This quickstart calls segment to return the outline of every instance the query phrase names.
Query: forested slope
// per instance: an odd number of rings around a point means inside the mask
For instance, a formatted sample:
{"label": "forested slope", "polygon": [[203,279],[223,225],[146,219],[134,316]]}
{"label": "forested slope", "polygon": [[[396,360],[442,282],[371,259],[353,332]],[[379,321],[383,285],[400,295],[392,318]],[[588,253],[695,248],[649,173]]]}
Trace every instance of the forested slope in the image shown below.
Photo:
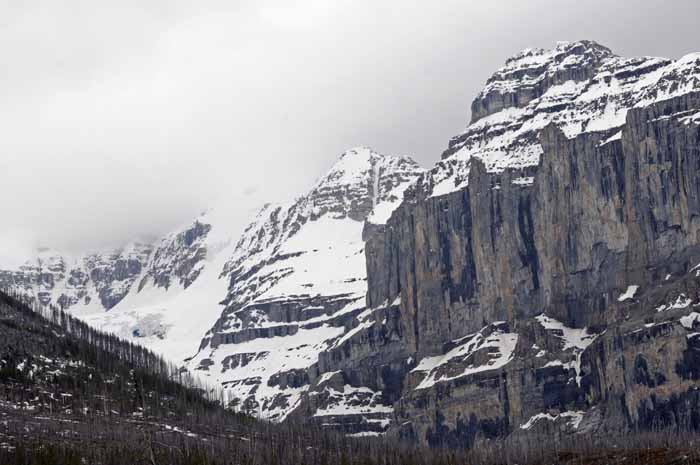
{"label": "forested slope", "polygon": [[216,392],[204,390],[177,369],[146,349],[91,328],[59,310],[38,313],[15,298],[0,292],[0,464],[180,465],[199,464],[336,464],[389,465],[400,464],[585,463],[700,463],[693,437],[678,431],[628,436],[622,440],[612,437],[576,441],[532,435],[501,441],[480,440],[473,449],[432,450],[406,444],[398,445],[382,439],[358,439],[345,437],[313,425],[288,422],[281,425],[262,422],[222,409]]}

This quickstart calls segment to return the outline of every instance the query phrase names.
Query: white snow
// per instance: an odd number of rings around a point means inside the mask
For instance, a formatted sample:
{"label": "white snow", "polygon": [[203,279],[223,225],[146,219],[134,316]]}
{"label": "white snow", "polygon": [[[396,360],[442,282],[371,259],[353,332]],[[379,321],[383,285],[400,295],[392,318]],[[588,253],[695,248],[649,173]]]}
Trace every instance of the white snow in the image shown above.
{"label": "white snow", "polygon": [[684,309],[690,307],[693,301],[692,299],[688,298],[685,294],[681,293],[676,299],[676,300],[672,302],[667,304],[663,304],[656,309],[657,312],[661,312],[665,311],[670,310]]}
{"label": "white snow", "polygon": [[327,372],[322,374],[316,383],[317,385],[321,385],[329,380],[335,375],[339,373],[341,373],[341,371],[333,371],[331,372]]}
{"label": "white snow", "polygon": [[372,206],[373,210],[376,208],[379,195],[380,167],[379,164],[375,163],[372,167],[373,188],[372,193]]}
{"label": "white snow", "polygon": [[622,130],[618,131],[613,135],[601,143],[600,145],[603,146],[614,141],[621,140],[622,138]]}
{"label": "white snow", "polygon": [[587,328],[580,329],[567,327],[562,323],[541,313],[536,319],[545,329],[552,330],[557,330],[562,332],[562,338],[564,343],[563,350],[567,350],[572,348],[581,349],[587,348],[594,340],[599,335],[593,334],[588,332]]}
{"label": "white snow", "polygon": [[693,312],[688,315],[680,318],[681,325],[688,330],[692,330],[695,324],[700,322],[700,313]]}
{"label": "white snow", "polygon": [[345,436],[352,438],[374,437],[378,437],[383,435],[384,433],[372,431],[363,431],[365,432],[361,432],[348,434]]}
{"label": "white snow", "polygon": [[635,295],[639,288],[639,286],[635,285],[631,285],[629,286],[628,286],[625,292],[618,297],[618,301],[621,302],[633,299]]}
{"label": "white snow", "polygon": [[388,221],[392,214],[401,203],[403,197],[401,196],[399,201],[398,197],[396,201],[387,201],[381,202],[375,206],[371,214],[368,218],[368,222],[379,225],[384,224]]}
{"label": "white snow", "polygon": [[571,350],[575,356],[574,361],[567,364],[557,361],[566,367],[574,367],[576,374],[576,382],[580,386],[581,376],[581,355],[585,350],[598,336],[597,334],[589,333],[587,328],[580,329],[567,327],[562,323],[541,313],[536,319],[546,330],[554,330],[561,332],[561,336],[557,335],[563,342],[562,350],[566,351]]}
{"label": "white snow", "polygon": [[688,298],[685,294],[680,294],[682,295],[679,295],[675,302],[672,303],[670,307],[672,309],[681,309],[688,308],[692,303],[692,299]]}
{"label": "white snow", "polygon": [[380,395],[366,387],[354,387],[349,385],[345,385],[342,392],[337,391],[327,387],[325,391],[331,394],[332,404],[325,408],[317,410],[313,417],[356,415],[375,414],[389,414],[393,413],[393,407],[379,403]]}
{"label": "white snow", "polygon": [[[482,335],[488,327],[486,327],[479,332],[461,339],[462,343],[443,355],[428,357],[422,359],[412,372],[425,372],[426,374],[415,390],[427,389],[438,383],[456,379],[476,373],[493,370],[503,367],[512,360],[518,337],[517,333],[507,333],[500,330],[495,330],[488,336]],[[482,365],[469,364],[464,368],[455,373],[450,370],[450,365],[468,363],[477,351],[488,350],[489,361]]]}
{"label": "white snow", "polygon": [[534,182],[534,177],[521,177],[513,180],[512,179],[512,184],[519,185],[532,185]]}
{"label": "white snow", "polygon": [[700,112],[698,112],[693,114],[679,119],[680,122],[686,125],[690,125],[691,123],[700,124]]}
{"label": "white snow", "polygon": [[524,424],[520,425],[520,429],[527,430],[531,429],[539,420],[555,421],[559,418],[567,418],[569,419],[567,423],[572,426],[573,430],[578,428],[585,412],[581,411],[567,411],[554,415],[547,413],[540,413],[533,416]]}

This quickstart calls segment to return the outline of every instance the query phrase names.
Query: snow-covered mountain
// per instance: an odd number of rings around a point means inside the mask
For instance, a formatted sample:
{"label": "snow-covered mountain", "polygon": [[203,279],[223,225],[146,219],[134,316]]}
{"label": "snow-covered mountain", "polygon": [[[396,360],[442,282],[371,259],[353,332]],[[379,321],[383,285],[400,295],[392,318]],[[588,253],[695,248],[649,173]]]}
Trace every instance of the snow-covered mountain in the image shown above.
{"label": "snow-covered mountain", "polygon": [[40,250],[36,258],[28,261],[17,270],[0,270],[0,286],[5,289],[35,296],[38,301],[45,305],[52,304],[65,308],[79,308],[87,310],[109,310],[121,301],[141,275],[151,253],[151,245],[135,243],[121,249],[104,253],[94,253],[79,257],[70,257],[50,249]]}
{"label": "snow-covered mountain", "polygon": [[45,250],[17,270],[0,271],[0,286],[4,289],[32,296],[45,305],[55,305],[67,310],[94,326],[144,344],[177,362],[195,353],[203,334],[219,316],[221,309],[217,303],[226,295],[226,281],[218,279],[226,259],[226,247],[231,251],[240,228],[222,208],[208,210],[193,222],[151,244],[135,244],[113,252],[89,254],[83,257],[70,257],[53,250]]}
{"label": "snow-covered mountain", "polygon": [[536,166],[544,152],[537,136],[547,125],[554,124],[571,139],[582,133],[608,132],[611,140],[619,137],[629,111],[696,91],[700,88],[700,53],[689,54],[676,61],[664,58],[648,57],[625,58],[615,55],[610,49],[591,41],[561,42],[553,49],[528,49],[508,59],[503,67],[493,74],[472,104],[472,119],[464,132],[453,137],[441,160],[422,180],[421,189],[426,196],[438,196],[464,188],[468,181],[470,161],[474,157],[483,161],[488,172],[500,172],[507,168],[520,168]]}
{"label": "snow-covered mountain", "polygon": [[[363,229],[383,223],[402,199],[403,191],[423,172],[416,163],[405,157],[384,157],[366,147],[347,151],[329,172],[316,183],[309,192],[287,205],[267,205],[244,233],[223,271],[230,283],[222,316],[207,334],[198,353],[189,363],[190,367],[223,383],[240,408],[271,419],[281,420],[298,407],[311,388],[329,379],[319,379],[317,365],[320,353],[340,344],[367,318],[365,300],[367,289]],[[349,387],[343,382],[332,403],[351,403],[366,413],[386,413],[388,407],[381,404],[381,396],[362,386]]]}
{"label": "snow-covered mountain", "polygon": [[[224,204],[206,212],[189,224],[149,245],[137,245],[112,253],[96,254],[74,260],[75,265],[59,254],[46,252],[17,271],[0,271],[1,287],[34,294],[41,303],[62,306],[94,326],[134,340],[178,362],[190,358],[188,366],[212,381],[224,383],[235,406],[278,421],[293,411],[310,388],[319,354],[342,340],[358,322],[356,318],[364,312],[367,284],[363,235],[366,229],[381,227],[402,200],[404,191],[423,171],[411,158],[383,156],[364,146],[346,151],[326,175],[322,176],[309,191],[285,205],[265,205],[241,234]],[[386,413],[379,395],[358,386],[345,388],[344,380],[337,396],[326,397],[325,407],[336,402],[363,405],[363,412]]]}
{"label": "snow-covered mountain", "polygon": [[228,282],[222,274],[224,266],[235,249],[236,239],[242,229],[236,216],[231,214],[225,204],[205,212],[189,224],[155,242],[147,263],[138,279],[116,306],[108,311],[85,311],[78,308],[72,310],[91,325],[124,337],[133,339],[178,363],[196,353],[204,334],[220,316],[223,308],[220,303],[227,294]]}

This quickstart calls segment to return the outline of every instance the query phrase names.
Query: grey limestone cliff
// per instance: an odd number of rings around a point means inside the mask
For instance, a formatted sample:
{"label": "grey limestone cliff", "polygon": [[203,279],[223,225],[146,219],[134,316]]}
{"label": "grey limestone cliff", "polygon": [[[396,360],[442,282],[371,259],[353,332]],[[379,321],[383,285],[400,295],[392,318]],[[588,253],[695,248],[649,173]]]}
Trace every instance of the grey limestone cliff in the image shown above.
{"label": "grey limestone cliff", "polygon": [[[431,444],[468,444],[477,436],[501,436],[560,424],[572,431],[649,427],[664,424],[698,427],[696,316],[692,309],[700,305],[697,271],[691,271],[700,261],[700,56],[692,55],[675,62],[643,59],[628,72],[629,63],[594,43],[561,44],[555,52],[541,52],[536,67],[518,72],[508,68],[532,51],[518,56],[488,82],[491,88],[502,79],[526,80],[525,90],[511,88],[508,98],[492,89],[474,101],[474,124],[502,113],[498,130],[492,125],[470,129],[452,142],[444,160],[462,157],[460,163],[439,165],[412,189],[384,227],[370,236],[367,243],[368,306],[392,315],[391,331],[378,336],[378,326],[367,329],[343,355],[334,359],[350,372],[362,370],[369,360],[383,363],[370,371],[389,373],[378,383],[391,388],[395,400],[395,433]],[[598,116],[611,110],[580,102],[600,79],[613,89],[634,89],[603,96],[607,105],[628,105],[623,114],[601,124]],[[540,108],[552,85],[576,88],[582,82],[580,91],[555,108]],[[524,132],[529,120],[515,121],[524,116],[542,119],[541,111],[548,111],[546,125]],[[491,147],[504,147],[509,163],[492,157]],[[558,70],[562,62],[585,63],[583,69]],[[450,192],[434,192],[447,178]],[[462,166],[462,173],[447,172],[444,166]],[[537,154],[526,164],[518,153]],[[571,121],[583,122],[572,132]],[[570,116],[570,110],[589,113]],[[361,350],[369,343],[375,350]]]}

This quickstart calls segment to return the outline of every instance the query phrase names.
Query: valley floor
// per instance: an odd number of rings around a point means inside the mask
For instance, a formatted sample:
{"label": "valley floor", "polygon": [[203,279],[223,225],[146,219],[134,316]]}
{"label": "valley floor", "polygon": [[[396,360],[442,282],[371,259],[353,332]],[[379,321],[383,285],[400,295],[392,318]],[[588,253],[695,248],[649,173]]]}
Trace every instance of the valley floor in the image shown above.
{"label": "valley floor", "polygon": [[434,450],[401,446],[389,439],[348,439],[302,425],[267,425],[251,420],[225,424],[212,417],[180,418],[129,416],[38,411],[19,404],[3,401],[0,405],[0,464],[35,465],[234,465],[420,465],[554,465],[681,465],[700,464],[700,435],[666,432],[632,434],[624,437],[601,440],[579,435],[556,440],[552,436],[535,435],[497,441],[481,441],[470,451]]}

